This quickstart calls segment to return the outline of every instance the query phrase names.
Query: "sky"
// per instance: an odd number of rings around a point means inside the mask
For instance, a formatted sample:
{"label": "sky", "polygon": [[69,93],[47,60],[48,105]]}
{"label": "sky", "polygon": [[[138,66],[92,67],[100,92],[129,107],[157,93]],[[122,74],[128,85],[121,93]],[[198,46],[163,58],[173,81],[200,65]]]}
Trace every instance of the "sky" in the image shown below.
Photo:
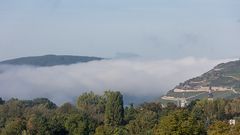
{"label": "sky", "polygon": [[95,56],[106,58],[113,58],[101,61],[64,66],[44,67],[18,66],[0,65],[0,94],[3,99],[8,99],[12,97],[23,99],[30,99],[38,97],[46,97],[59,104],[76,99],[77,96],[86,91],[93,91],[100,94],[107,90],[117,90],[130,96],[142,97],[151,96],[159,97],[172,89],[181,82],[204,73],[211,69],[219,63],[239,58],[240,42],[240,0],[234,0],[3,0],[2,0],[0,0],[0,61],[13,58],[27,56],[34,56],[50,54],[65,55]]}
{"label": "sky", "polygon": [[17,57],[26,56],[50,54],[60,54],[79,55],[96,56],[108,58],[131,56],[136,56],[144,58],[159,59],[179,59],[189,57],[214,59],[239,58],[240,42],[240,0],[141,0],[46,0],[0,0],[0,60],[3,60]]}

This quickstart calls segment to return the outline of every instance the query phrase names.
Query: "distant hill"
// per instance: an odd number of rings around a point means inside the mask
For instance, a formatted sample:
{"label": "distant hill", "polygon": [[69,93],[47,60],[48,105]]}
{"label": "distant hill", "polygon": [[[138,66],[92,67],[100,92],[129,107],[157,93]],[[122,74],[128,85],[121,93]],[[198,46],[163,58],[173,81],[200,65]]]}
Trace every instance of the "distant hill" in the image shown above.
{"label": "distant hill", "polygon": [[162,99],[163,102],[168,101],[175,101],[175,102],[180,99],[181,100],[185,100],[189,101],[197,99],[208,98],[210,92],[213,96],[213,99],[220,98],[230,98],[240,97],[240,60],[236,60],[238,61],[233,61],[225,63],[222,63],[213,68],[213,69],[202,75],[188,80],[178,85],[172,90],[169,91]]}
{"label": "distant hill", "polygon": [[7,60],[0,62],[0,64],[18,65],[24,65],[39,66],[43,66],[41,67],[48,66],[65,65],[67,65],[79,63],[94,61],[103,60],[103,58],[96,57],[80,56],[62,55],[46,55],[42,56],[38,56],[24,57],[8,60]]}

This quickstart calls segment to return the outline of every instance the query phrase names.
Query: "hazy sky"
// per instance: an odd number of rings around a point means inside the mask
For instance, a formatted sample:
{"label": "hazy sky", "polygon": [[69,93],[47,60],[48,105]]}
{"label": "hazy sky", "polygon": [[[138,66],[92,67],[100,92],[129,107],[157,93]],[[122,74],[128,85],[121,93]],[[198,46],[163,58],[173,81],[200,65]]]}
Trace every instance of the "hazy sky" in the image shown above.
{"label": "hazy sky", "polygon": [[22,56],[31,55],[54,54],[91,55],[105,57],[114,57],[119,54],[138,55],[145,58],[158,58],[162,59],[171,58],[182,58],[190,56],[194,57],[219,58],[234,58],[239,57],[240,43],[240,0],[0,0],[0,60]]}
{"label": "hazy sky", "polygon": [[5,99],[12,97],[27,99],[37,97],[47,97],[58,103],[72,100],[75,96],[80,94],[85,91],[93,90],[95,92],[101,92],[108,89],[119,90],[124,93],[137,96],[146,95],[155,95],[159,96],[167,92],[179,83],[208,71],[214,66],[223,61],[229,58],[239,58],[240,42],[240,0],[0,0],[0,61],[6,59],[24,56],[34,55],[55,54],[83,55],[105,57],[110,58],[128,56],[140,56],[141,58],[137,60],[110,60],[72,65],[68,66],[45,67],[41,68],[27,67],[4,67],[0,67],[0,71],[4,71],[0,76],[1,96]]}

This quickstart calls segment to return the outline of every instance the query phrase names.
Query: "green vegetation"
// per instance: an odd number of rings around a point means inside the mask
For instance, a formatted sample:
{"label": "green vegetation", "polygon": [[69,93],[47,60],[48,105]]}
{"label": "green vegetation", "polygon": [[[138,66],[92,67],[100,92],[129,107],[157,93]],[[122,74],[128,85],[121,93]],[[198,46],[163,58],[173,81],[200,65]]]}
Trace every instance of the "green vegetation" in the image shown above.
{"label": "green vegetation", "polygon": [[24,100],[12,99],[5,101],[0,98],[0,134],[3,135],[208,135],[235,135],[240,134],[240,121],[236,121],[236,125],[229,125],[227,120],[235,118],[240,116],[240,99],[217,99],[213,101],[201,100],[192,101],[186,108],[178,108],[174,103],[168,103],[166,107],[162,107],[161,103],[157,102],[144,103],[137,106],[131,104],[124,107],[122,94],[119,92],[107,91],[102,95],[98,95],[92,92],[84,93],[80,95],[77,101],[76,106],[69,103],[66,103],[60,106],[57,106],[46,98],[40,98],[32,100]]}
{"label": "green vegetation", "polygon": [[107,101],[106,99],[105,117],[105,125],[112,126],[118,126],[123,124],[124,113],[123,102],[123,97],[120,92],[114,92],[108,91],[106,92],[105,93],[106,97]]}

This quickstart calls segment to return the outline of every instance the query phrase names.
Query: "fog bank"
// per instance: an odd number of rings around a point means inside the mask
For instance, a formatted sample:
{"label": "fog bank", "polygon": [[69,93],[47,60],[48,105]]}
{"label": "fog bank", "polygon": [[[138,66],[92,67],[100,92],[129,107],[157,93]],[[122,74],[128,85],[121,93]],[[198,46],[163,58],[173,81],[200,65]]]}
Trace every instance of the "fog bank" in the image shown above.
{"label": "fog bank", "polygon": [[186,80],[199,75],[209,70],[221,62],[225,62],[229,60],[225,60],[198,59],[191,57],[177,60],[157,60],[135,59],[125,59],[96,61],[87,63],[82,63],[65,66],[42,67],[22,66],[10,66],[4,65],[0,66],[0,97],[7,99],[11,98],[11,97],[23,99],[32,99],[38,97],[46,97],[58,104],[72,101],[83,92],[92,91],[100,94],[107,90],[117,90],[130,96],[140,97],[145,96],[161,96],[178,84]]}

